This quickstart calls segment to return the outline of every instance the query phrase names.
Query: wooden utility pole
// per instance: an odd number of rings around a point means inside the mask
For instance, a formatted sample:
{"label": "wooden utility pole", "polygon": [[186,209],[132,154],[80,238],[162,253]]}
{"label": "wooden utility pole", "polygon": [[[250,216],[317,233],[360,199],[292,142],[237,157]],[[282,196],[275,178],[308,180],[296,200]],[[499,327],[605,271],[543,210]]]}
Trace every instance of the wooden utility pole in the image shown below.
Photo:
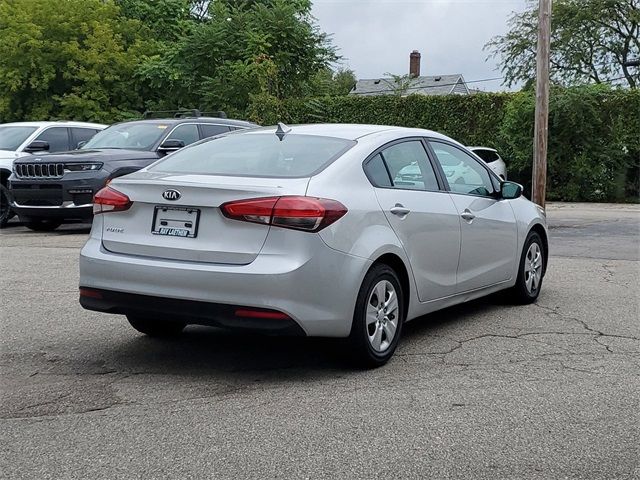
{"label": "wooden utility pole", "polygon": [[549,92],[550,37],[551,9],[552,0],[539,0],[537,56],[536,83],[536,97],[533,170],[532,181],[532,200],[539,205],[545,206],[547,162],[548,130]]}

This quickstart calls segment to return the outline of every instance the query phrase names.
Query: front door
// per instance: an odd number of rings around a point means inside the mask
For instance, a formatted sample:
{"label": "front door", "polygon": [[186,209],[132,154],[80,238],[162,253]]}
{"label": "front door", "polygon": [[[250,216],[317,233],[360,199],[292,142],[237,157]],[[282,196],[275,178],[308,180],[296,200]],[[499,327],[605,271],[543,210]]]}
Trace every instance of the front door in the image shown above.
{"label": "front door", "polygon": [[495,193],[496,187],[486,166],[457,146],[439,141],[429,141],[430,145],[449,185],[452,199],[460,218],[461,232],[461,241],[460,258],[457,273],[457,292],[460,293],[496,284],[510,280],[513,274],[517,253],[517,230],[515,217],[509,200],[500,200]]}
{"label": "front door", "polygon": [[454,294],[456,289],[456,275],[460,246],[460,224],[457,211],[450,195],[440,189],[433,167],[428,158],[424,144],[421,139],[412,139],[393,144],[383,149],[368,161],[365,167],[367,174],[376,187],[375,191],[378,201],[388,220],[401,242],[410,262],[417,288],[420,301],[425,302]]}

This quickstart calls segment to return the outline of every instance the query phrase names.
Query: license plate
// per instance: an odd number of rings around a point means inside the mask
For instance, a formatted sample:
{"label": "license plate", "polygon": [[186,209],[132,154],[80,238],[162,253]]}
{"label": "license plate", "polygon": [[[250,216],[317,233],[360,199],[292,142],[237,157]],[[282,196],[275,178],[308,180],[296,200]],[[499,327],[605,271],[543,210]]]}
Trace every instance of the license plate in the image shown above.
{"label": "license plate", "polygon": [[152,230],[152,234],[166,236],[193,238],[197,236],[198,225],[200,213],[199,209],[187,207],[179,207],[155,206]]}

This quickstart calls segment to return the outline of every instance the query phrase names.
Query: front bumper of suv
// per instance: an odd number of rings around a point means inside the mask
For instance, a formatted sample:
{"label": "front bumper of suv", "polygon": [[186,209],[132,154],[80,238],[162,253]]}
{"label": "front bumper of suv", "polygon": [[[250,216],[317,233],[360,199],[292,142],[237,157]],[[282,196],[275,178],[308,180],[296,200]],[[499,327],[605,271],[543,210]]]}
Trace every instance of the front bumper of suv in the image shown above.
{"label": "front bumper of suv", "polygon": [[103,170],[88,172],[77,172],[65,174],[63,178],[54,179],[38,178],[17,178],[15,174],[10,177],[9,184],[12,210],[23,218],[52,218],[60,220],[88,220],[92,218],[92,203],[94,194],[105,185],[109,177],[109,173]]}

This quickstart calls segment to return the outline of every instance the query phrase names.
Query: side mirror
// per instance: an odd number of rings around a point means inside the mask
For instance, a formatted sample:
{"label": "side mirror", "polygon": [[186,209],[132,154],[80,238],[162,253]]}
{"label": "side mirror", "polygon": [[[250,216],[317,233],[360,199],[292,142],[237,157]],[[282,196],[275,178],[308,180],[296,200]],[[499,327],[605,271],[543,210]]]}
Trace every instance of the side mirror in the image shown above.
{"label": "side mirror", "polygon": [[86,146],[87,141],[82,141],[78,142],[78,143],[76,147],[76,149],[81,149],[85,144]]}
{"label": "side mirror", "polygon": [[184,141],[175,139],[167,139],[158,147],[158,151],[167,154],[178,150],[184,147],[185,145]]}
{"label": "side mirror", "polygon": [[40,140],[36,140],[32,142],[23,150],[26,152],[31,153],[36,152],[49,151],[50,147],[49,143],[45,141]]}
{"label": "side mirror", "polygon": [[501,187],[500,191],[502,199],[514,199],[518,198],[522,195],[523,191],[523,186],[517,183],[508,181],[501,182]]}

